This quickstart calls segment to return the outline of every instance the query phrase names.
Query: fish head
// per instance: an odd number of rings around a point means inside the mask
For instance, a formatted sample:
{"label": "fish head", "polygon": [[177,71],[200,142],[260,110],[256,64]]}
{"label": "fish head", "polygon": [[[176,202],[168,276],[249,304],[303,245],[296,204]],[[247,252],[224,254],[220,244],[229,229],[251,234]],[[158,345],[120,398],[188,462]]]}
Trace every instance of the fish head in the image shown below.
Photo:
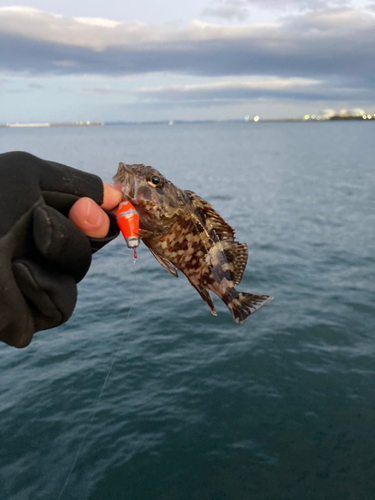
{"label": "fish head", "polygon": [[185,193],[168,180],[157,170],[152,167],[140,164],[128,165],[120,162],[117,174],[113,179],[115,183],[122,185],[122,191],[126,199],[132,203],[140,216],[140,227],[143,229],[152,230],[165,228],[170,226],[184,211],[189,199]]}

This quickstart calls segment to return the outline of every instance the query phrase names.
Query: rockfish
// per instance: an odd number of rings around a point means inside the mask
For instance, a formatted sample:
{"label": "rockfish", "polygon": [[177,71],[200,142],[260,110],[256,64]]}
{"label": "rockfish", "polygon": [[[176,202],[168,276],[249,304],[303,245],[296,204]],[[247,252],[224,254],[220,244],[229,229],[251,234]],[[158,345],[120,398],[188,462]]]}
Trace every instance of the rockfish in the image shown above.
{"label": "rockfish", "polygon": [[241,281],[248,258],[248,248],[246,244],[235,241],[235,231],[212,207],[209,203],[191,191],[179,189],[154,168],[140,164],[128,165],[120,163],[117,173],[113,179],[115,183],[123,185],[122,191],[126,199],[133,204],[139,216],[139,236],[160,264],[174,276],[178,277],[177,269],[182,272],[204,300],[213,315],[217,315],[209,290],[213,292],[227,305],[235,322],[240,325],[247,317],[272,300],[270,296],[237,292],[235,288]]}

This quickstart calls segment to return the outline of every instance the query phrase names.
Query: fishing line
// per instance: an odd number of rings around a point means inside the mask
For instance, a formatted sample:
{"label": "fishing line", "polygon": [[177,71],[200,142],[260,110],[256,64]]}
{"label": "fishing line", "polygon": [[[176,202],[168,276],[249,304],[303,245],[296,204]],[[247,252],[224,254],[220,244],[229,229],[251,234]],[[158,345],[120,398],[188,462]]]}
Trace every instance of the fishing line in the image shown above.
{"label": "fishing line", "polygon": [[[111,373],[114,365],[120,352],[125,336],[125,330],[124,328],[119,345],[114,355],[110,366],[106,376],[99,395],[94,407],[92,416],[86,431],[83,437],[80,445],[61,491],[57,499],[60,500],[69,482],[75,466],[83,448],[85,442],[97,413],[104,391]],[[134,254],[133,261],[134,264],[133,271],[134,278],[133,283],[134,287],[134,291],[129,308],[126,320],[127,324],[135,301],[137,289],[136,288],[136,279],[137,277],[135,265],[136,263],[136,254]]]}

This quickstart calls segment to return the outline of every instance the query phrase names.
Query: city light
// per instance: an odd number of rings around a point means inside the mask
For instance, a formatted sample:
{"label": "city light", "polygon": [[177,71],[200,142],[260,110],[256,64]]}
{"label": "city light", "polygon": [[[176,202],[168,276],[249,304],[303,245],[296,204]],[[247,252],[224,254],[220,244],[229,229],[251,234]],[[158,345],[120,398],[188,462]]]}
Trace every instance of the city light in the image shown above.
{"label": "city light", "polygon": [[[338,111],[336,110],[327,108],[319,112],[314,112],[311,114],[307,114],[294,117],[272,118],[265,116],[262,117],[262,123],[273,122],[302,122],[307,121],[312,122],[335,121],[360,120],[360,121],[365,120],[375,121],[375,114],[368,110],[364,110],[360,108],[355,108],[347,109],[343,108]],[[252,116],[251,114],[246,114],[243,119],[248,123],[253,122],[257,123],[261,120],[259,115]]]}

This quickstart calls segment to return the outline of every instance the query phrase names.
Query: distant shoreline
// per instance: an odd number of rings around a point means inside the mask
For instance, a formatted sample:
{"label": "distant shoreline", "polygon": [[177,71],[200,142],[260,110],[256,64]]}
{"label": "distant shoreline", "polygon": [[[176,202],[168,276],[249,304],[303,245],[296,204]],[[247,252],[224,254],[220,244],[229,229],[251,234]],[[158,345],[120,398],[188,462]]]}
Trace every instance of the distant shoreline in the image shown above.
{"label": "distant shoreline", "polygon": [[18,122],[14,123],[0,124],[0,128],[37,128],[60,127],[70,127],[87,126],[91,127],[92,126],[103,126],[105,122],[85,122],[63,123],[19,123]]}
{"label": "distant shoreline", "polygon": [[[37,128],[60,127],[93,127],[97,126],[136,125],[165,125],[192,124],[215,123],[244,123],[243,120],[179,120],[171,121],[162,120],[158,121],[153,121],[131,122],[126,121],[106,122],[84,122],[62,123],[14,123],[0,124],[0,128]],[[250,119],[245,121],[245,123],[256,125],[260,123],[291,123],[314,122],[352,121],[375,121],[375,118],[369,118],[365,119],[361,116],[351,116],[349,117],[333,116],[334,117],[321,119],[291,118],[269,119],[260,119],[256,122]]]}

